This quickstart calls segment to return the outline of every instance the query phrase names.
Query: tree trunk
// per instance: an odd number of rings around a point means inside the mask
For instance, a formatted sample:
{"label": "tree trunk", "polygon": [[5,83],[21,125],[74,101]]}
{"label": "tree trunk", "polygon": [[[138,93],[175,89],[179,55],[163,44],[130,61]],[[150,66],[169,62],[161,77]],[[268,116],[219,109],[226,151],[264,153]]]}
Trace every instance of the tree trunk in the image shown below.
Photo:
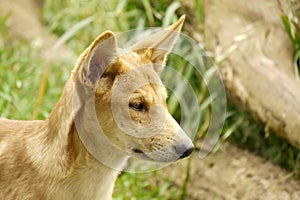
{"label": "tree trunk", "polygon": [[289,38],[282,24],[280,6],[276,0],[264,1],[255,0],[251,1],[229,0],[205,0],[205,38],[209,48],[215,50],[216,61],[219,62],[220,72],[229,96],[232,100],[250,112],[265,124],[266,130],[272,129],[277,135],[287,139],[293,145],[300,148],[300,84],[296,81],[293,68],[293,49]]}

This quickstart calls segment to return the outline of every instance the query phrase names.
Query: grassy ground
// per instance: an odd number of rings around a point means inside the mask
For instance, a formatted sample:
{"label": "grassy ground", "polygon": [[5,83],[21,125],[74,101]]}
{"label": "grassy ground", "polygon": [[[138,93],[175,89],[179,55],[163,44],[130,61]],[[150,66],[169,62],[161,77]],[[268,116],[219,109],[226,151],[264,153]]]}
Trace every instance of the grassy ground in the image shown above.
{"label": "grassy ground", "polygon": [[[40,57],[38,49],[32,48],[29,43],[11,38],[7,34],[7,17],[3,16],[0,16],[0,55],[1,59],[0,66],[0,112],[1,117],[20,119],[31,119],[35,107],[37,102],[37,92],[40,84],[42,71],[44,65],[44,61]],[[46,118],[58,99],[62,90],[62,88],[70,73],[68,69],[61,63],[57,63],[51,67],[47,81],[47,86],[43,104],[43,108],[39,113],[38,118]]]}
{"label": "grassy ground", "polygon": [[[98,0],[85,1],[65,0],[47,0],[42,13],[43,20],[48,29],[60,37],[70,30],[74,30],[66,43],[78,56],[86,47],[98,34],[107,29],[115,31],[123,31],[138,27],[167,25],[178,18],[178,8],[180,4],[178,1],[120,0],[102,0],[100,5]],[[28,48],[29,44],[23,41],[10,40],[6,30],[8,16],[2,15],[0,19],[0,106],[0,116],[9,118],[22,119],[31,119],[37,102],[38,90],[40,83],[44,64],[39,55],[38,49]],[[293,148],[284,141],[275,137],[272,133],[266,138],[263,126],[257,123],[247,114],[230,105],[228,109],[228,116],[220,143],[228,139],[265,157],[297,174],[300,172],[299,160],[300,156],[299,151]],[[184,199],[184,189],[179,188],[168,180],[158,181],[156,172],[141,174],[123,173],[118,181],[115,190],[114,199]],[[38,119],[46,119],[58,98],[73,66],[62,63],[55,63],[50,66],[47,81],[47,86],[42,107],[38,115]],[[201,80],[199,88],[199,74],[191,74],[187,70],[182,72],[190,82],[199,99],[199,103],[207,102],[207,90]],[[181,114],[178,110],[179,106],[171,94],[169,101],[169,106],[172,112],[179,118]],[[171,56],[169,64],[176,67],[189,66],[186,62]],[[201,1],[196,0],[196,10],[199,20],[203,22],[203,9]],[[208,108],[199,113],[201,119],[207,115],[201,123],[205,123],[205,119],[209,119]],[[78,24],[82,25],[83,29],[74,29]]]}

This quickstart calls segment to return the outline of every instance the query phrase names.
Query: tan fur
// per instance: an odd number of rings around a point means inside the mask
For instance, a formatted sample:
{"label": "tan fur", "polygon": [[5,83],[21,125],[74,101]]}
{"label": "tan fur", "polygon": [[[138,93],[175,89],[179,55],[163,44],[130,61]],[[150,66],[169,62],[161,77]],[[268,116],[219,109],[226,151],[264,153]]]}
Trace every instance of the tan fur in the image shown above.
{"label": "tan fur", "polygon": [[[101,199],[106,200],[111,199],[114,183],[120,170],[124,168],[128,157],[133,156],[160,162],[173,162],[180,158],[182,153],[193,148],[192,143],[167,111],[166,103],[167,93],[156,73],[163,67],[166,56],[172,47],[177,36],[172,33],[180,31],[184,18],[183,17],[166,31],[154,35],[152,39],[140,42],[133,47],[132,51],[124,55],[117,55],[115,36],[110,31],[106,32],[99,36],[80,57],[71,77],[65,87],[59,100],[46,121],[23,121],[0,119],[0,199],[10,200],[55,199],[89,199]],[[96,128],[95,122],[99,123],[105,135],[111,143],[101,148],[105,153],[105,157],[113,166],[111,168],[95,158],[82,142],[79,132],[85,136],[94,136]],[[125,121],[129,119],[125,112],[116,111],[117,115],[125,129],[120,128],[112,109],[114,95],[121,102],[125,102],[125,108],[122,103],[116,103],[114,108],[127,110],[132,124],[131,128]],[[95,105],[96,115],[96,120],[89,120],[92,116],[86,105],[92,99]],[[141,102],[148,108],[143,111],[128,107],[128,100],[131,106]],[[126,92],[133,84],[148,83],[143,84],[128,96]],[[140,134],[138,137],[125,133],[124,130]],[[163,124],[160,128],[160,123],[155,124],[155,117],[161,120]],[[170,44],[163,44],[166,39],[171,40]],[[144,128],[151,125],[151,129]],[[164,47],[163,51],[158,47]],[[77,127],[75,121],[79,122]],[[156,41],[152,45],[151,41]]]}

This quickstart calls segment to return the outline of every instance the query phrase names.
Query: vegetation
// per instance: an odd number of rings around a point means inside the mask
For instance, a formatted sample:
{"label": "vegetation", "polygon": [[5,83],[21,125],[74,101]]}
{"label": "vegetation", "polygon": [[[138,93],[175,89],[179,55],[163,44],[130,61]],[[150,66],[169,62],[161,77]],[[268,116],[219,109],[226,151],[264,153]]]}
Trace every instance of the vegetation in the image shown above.
{"label": "vegetation", "polygon": [[[0,109],[1,117],[4,117],[18,119],[32,119],[32,113],[35,107],[37,92],[39,87],[41,75],[44,65],[43,61],[40,57],[38,50],[39,49],[29,48],[30,44],[23,41],[10,38],[7,34],[7,21],[10,15],[8,14],[4,16],[0,16],[0,55],[1,59],[0,66]],[[62,88],[69,75],[69,69],[62,67],[61,63],[56,63],[51,67],[51,71],[49,73],[45,95],[43,104],[43,108],[37,117],[41,119],[46,118],[58,99],[62,90]]]}
{"label": "vegetation", "polygon": [[[101,0],[101,4],[96,0],[85,1],[65,0],[46,0],[42,14],[44,23],[50,31],[67,41],[67,45],[78,55],[90,44],[97,35],[107,29],[118,32],[141,27],[167,25],[174,21],[178,18],[179,1],[119,0]],[[7,21],[10,17],[9,13],[0,17],[0,112],[0,116],[17,119],[31,119],[37,102],[38,91],[41,80],[43,67],[46,67],[39,55],[39,51],[26,42],[18,40],[11,40],[7,34]],[[288,169],[294,174],[299,175],[300,169],[299,162],[300,152],[281,139],[276,138],[273,134],[265,131],[263,126],[254,121],[251,116],[241,111],[232,105],[228,105],[227,120],[220,139],[215,151],[221,146],[223,141],[229,140],[249,149],[258,154],[263,156]],[[163,180],[157,181],[157,172],[138,174],[123,173],[117,182],[114,199],[127,199],[133,196],[137,199],[184,199],[186,194],[186,187],[180,188],[169,180]],[[210,97],[202,77],[209,74],[209,68],[205,68],[202,75],[191,70],[191,64],[176,55],[170,55],[168,64],[181,73],[188,80],[196,94],[201,108],[199,115],[199,122],[204,128],[210,118]],[[42,107],[37,117],[39,119],[45,119],[49,114],[58,99],[73,66],[60,62],[50,65],[47,77],[47,82]],[[170,90],[170,97],[167,103],[171,111],[179,120],[182,114],[176,97]],[[204,21],[202,0],[195,0],[197,16],[202,23]],[[196,61],[203,66],[207,66],[210,62],[203,52],[203,59]],[[190,174],[188,168],[187,170],[186,183]],[[201,128],[199,136],[206,130]],[[191,57],[199,57],[199,55],[191,55]]]}
{"label": "vegetation", "polygon": [[[282,15],[281,19],[282,19],[283,24],[289,36],[295,51],[294,60],[294,69],[295,75],[297,80],[300,81],[300,30],[299,23],[295,22],[295,20],[291,19],[289,19],[289,17],[285,15]],[[300,16],[298,16],[293,17],[296,18]]]}

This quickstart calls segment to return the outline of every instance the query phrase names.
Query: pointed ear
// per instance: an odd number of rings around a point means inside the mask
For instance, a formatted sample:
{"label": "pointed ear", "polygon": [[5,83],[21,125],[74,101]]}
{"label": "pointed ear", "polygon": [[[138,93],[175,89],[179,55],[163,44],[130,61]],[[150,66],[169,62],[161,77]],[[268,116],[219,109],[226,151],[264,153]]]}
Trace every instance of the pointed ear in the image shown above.
{"label": "pointed ear", "polygon": [[84,84],[85,86],[94,87],[101,76],[110,65],[116,60],[117,56],[117,44],[115,36],[111,31],[106,31],[95,39],[95,40],[89,47],[81,57],[77,65],[78,72],[76,72],[80,79],[80,82]]}
{"label": "pointed ear", "polygon": [[177,22],[170,26],[152,35],[145,40],[141,41],[134,45],[131,49],[142,56],[143,57],[151,61],[154,65],[154,69],[157,73],[158,72],[165,66],[165,63],[167,56],[172,49],[178,36],[180,33],[183,24],[185,19],[185,15],[184,15],[180,17],[180,18]]}

